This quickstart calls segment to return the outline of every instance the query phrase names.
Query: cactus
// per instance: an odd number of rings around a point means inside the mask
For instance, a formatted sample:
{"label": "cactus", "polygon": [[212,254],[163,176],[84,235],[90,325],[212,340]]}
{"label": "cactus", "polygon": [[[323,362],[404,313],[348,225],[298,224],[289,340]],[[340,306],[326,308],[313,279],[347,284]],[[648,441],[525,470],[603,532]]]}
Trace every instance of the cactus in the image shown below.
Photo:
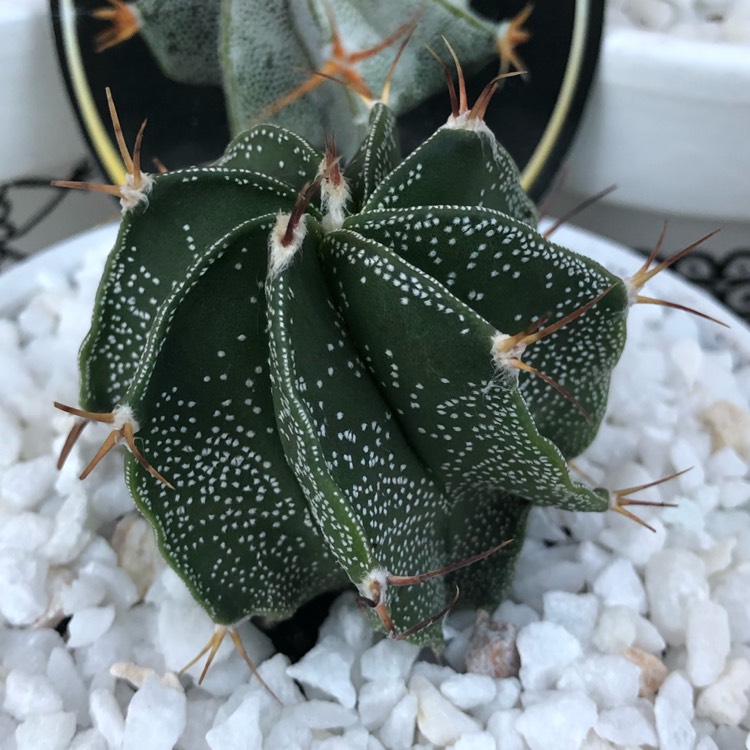
{"label": "cactus", "polygon": [[657,272],[691,248],[651,269],[658,248],[632,278],[620,279],[595,262],[555,244],[536,230],[536,212],[519,185],[518,170],[482,120],[497,84],[494,80],[469,109],[460,69],[458,94],[449,79],[453,109],[445,125],[404,160],[399,160],[394,112],[382,101],[372,103],[367,138],[344,168],[331,138],[322,154],[300,137],[275,125],[259,125],[235,138],[217,164],[151,176],[140,172],[139,144],[130,156],[111,105],[115,129],[129,174],[127,185],[98,187],[122,196],[123,222],[98,290],[92,325],[80,351],[81,406],[57,406],[79,417],[63,449],[62,462],[87,421],[106,422],[112,430],[82,478],[122,439],[127,444],[126,479],[136,504],[153,525],[163,555],[220,628],[206,649],[213,654],[227,631],[241,648],[233,625],[249,616],[285,617],[322,591],[348,584],[356,588],[375,625],[392,635],[435,647],[442,641],[437,619],[460,597],[463,605],[495,607],[509,584],[531,504],[597,512],[611,508],[632,517],[633,488],[612,492],[574,480],[567,463],[591,442],[604,415],[612,370],[624,346],[627,312],[636,301],[655,302],[638,291]]}
{"label": "cactus", "polygon": [[[166,76],[181,83],[220,85],[224,90],[232,133],[239,133],[253,123],[273,120],[321,146],[326,132],[336,132],[341,154],[351,157],[366,131],[368,110],[361,98],[381,89],[391,62],[384,50],[413,29],[414,38],[393,81],[390,106],[398,115],[407,111],[438,91],[443,81],[425,46],[447,34],[465,66],[475,69],[499,57],[501,70],[523,67],[515,48],[530,38],[522,26],[532,10],[529,4],[514,19],[496,23],[481,17],[456,0],[295,0],[280,2],[237,0],[108,0],[109,5],[94,9],[93,16],[109,23],[96,40],[100,52],[139,32]],[[330,77],[344,83],[346,87],[325,84]]]}

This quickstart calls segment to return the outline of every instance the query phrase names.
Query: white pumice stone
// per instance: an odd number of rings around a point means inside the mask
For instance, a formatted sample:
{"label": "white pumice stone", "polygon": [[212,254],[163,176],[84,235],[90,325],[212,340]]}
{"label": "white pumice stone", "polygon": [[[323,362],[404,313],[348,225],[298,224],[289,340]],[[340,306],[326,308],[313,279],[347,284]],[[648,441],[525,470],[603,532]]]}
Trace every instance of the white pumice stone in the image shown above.
{"label": "white pumice stone", "polygon": [[88,708],[88,688],[78,671],[71,652],[65,647],[57,647],[51,653],[48,661],[46,674],[53,687],[62,698],[64,710],[75,713],[78,725],[84,726],[89,723]]}
{"label": "white pumice stone", "polygon": [[[732,551],[732,560],[739,565],[750,562],[750,528],[745,529],[739,529],[735,539],[736,543]],[[728,566],[722,571],[722,575],[728,571],[730,566]],[[730,624],[731,626],[731,617]]]}
{"label": "white pumice stone", "polygon": [[48,601],[46,582],[48,567],[47,562],[27,551],[6,548],[0,551],[0,591],[4,592],[0,598],[0,614],[10,624],[20,626],[30,625],[45,612]]}
{"label": "white pumice stone", "polygon": [[706,601],[709,597],[709,587],[704,563],[697,555],[687,550],[679,549],[667,549],[653,556],[646,567],[645,578],[649,607],[652,620],[670,645],[678,646],[685,643],[685,633],[689,608],[695,601]]}
{"label": "white pumice stone", "polygon": [[516,727],[516,723],[518,718],[522,713],[521,709],[515,708],[497,711],[490,716],[487,722],[487,730],[495,739],[497,748],[502,748],[502,750],[524,750],[528,747]]}
{"label": "white pumice stone", "polygon": [[32,716],[58,712],[63,709],[63,700],[53,684],[46,676],[39,674],[32,674],[19,669],[14,669],[7,676],[5,680],[5,697],[3,703],[3,709],[19,720],[24,720]]}
{"label": "white pumice stone", "polygon": [[[741,509],[731,509],[723,512],[715,513],[710,516],[707,524],[707,529],[714,538],[724,538],[732,536],[739,538],[745,530],[750,532],[750,515]],[[743,562],[742,550],[737,550],[737,562]]]}
{"label": "white pumice stone", "polygon": [[516,721],[516,728],[523,737],[531,750],[578,750],[587,734],[597,721],[597,711],[595,703],[582,692],[577,691],[569,693],[557,693],[544,698],[525,708]]}
{"label": "white pumice stone", "polygon": [[69,745],[69,750],[108,750],[108,746],[103,736],[94,728],[79,730]]}
{"label": "white pumice stone", "polygon": [[313,730],[330,730],[348,727],[357,722],[357,715],[352,709],[346,708],[337,703],[314,699],[294,705],[294,715],[297,721]]}
{"label": "white pumice stone", "polygon": [[[612,513],[609,527],[604,530],[598,539],[599,543],[629,560],[637,567],[643,566],[658,552],[663,549],[667,535],[664,525],[659,518],[644,512],[643,516],[654,529],[653,532],[624,518]],[[650,481],[644,478],[643,481]]]}
{"label": "white pumice stone", "polygon": [[694,714],[692,688],[684,675],[679,672],[673,672],[666,679],[659,690],[654,705],[655,718],[660,750],[681,750],[693,746],[696,736],[696,732],[691,722]]}
{"label": "white pumice stone", "polygon": [[75,559],[90,539],[90,533],[86,528],[88,517],[88,503],[87,496],[81,485],[67,496],[55,515],[53,531],[51,537],[45,547],[44,553],[51,565],[59,565],[68,563]]}
{"label": "white pumice stone", "polygon": [[112,545],[117,555],[118,565],[127,572],[135,585],[138,597],[143,598],[154,580],[158,572],[163,569],[165,563],[159,552],[153,531],[148,521],[139,514],[130,513],[119,521],[115,529],[112,540]]}
{"label": "white pumice stone", "polygon": [[709,578],[728,569],[732,562],[733,558],[733,554],[737,545],[737,538],[731,537],[730,538],[720,539],[716,543],[705,549],[699,551],[699,555],[705,564],[707,573]]}
{"label": "white pumice stone", "polygon": [[750,481],[744,479],[734,478],[730,478],[720,482],[719,489],[719,503],[722,508],[730,509],[742,506],[750,502]]}
{"label": "white pumice stone", "polygon": [[206,735],[206,742],[212,750],[262,750],[263,739],[259,724],[261,703],[259,695],[249,695],[229,717],[208,731]]}
{"label": "white pumice stone", "polygon": [[69,648],[76,648],[96,642],[111,627],[115,617],[115,608],[112,604],[100,607],[93,607],[79,610],[75,612],[68,625],[69,638],[68,643]]}
{"label": "white pumice stone", "polygon": [[591,638],[599,612],[600,604],[598,598],[592,594],[570,594],[569,592],[551,591],[544,594],[543,603],[544,619],[562,626],[575,637],[582,646],[587,645]]}
{"label": "white pumice stone", "polygon": [[551,589],[576,593],[582,590],[586,581],[584,565],[572,559],[560,559],[561,555],[574,556],[565,548],[548,548],[554,552],[539,550],[525,543],[524,548],[529,550],[518,559],[516,575],[511,586],[511,594],[515,599],[524,598],[537,611],[541,610],[543,593]]}
{"label": "white pumice stone", "polygon": [[499,679],[495,681],[496,689],[496,694],[492,704],[495,708],[508,709],[513,707],[517,704],[521,688],[519,678],[509,678]]}
{"label": "white pumice stone", "polygon": [[419,676],[425,679],[438,688],[446,680],[455,676],[455,672],[449,667],[424,661],[417,661],[411,673],[412,676]]}
{"label": "white pumice stone", "polygon": [[699,737],[695,745],[695,750],[719,750],[718,746],[712,737],[705,735],[701,737]]}
{"label": "white pumice stone", "polygon": [[[192,660],[195,655],[204,647],[211,637],[214,629],[210,619],[204,611],[191,603],[184,603],[168,599],[163,602],[158,612],[158,626],[157,635],[160,652],[164,655],[165,667],[171,671],[178,671]],[[231,644],[225,638],[215,657],[215,663],[220,664],[227,659],[232,650]],[[197,680],[202,669],[202,665],[196,665],[186,672]]]}
{"label": "white pumice stone", "polygon": [[374,638],[374,632],[367,619],[361,616],[359,609],[356,605],[356,597],[353,591],[347,591],[337,598],[332,605],[328,618],[322,624],[319,633],[319,640],[323,641],[330,637],[344,641],[358,657],[371,646]]}
{"label": "white pumice stone", "polygon": [[121,709],[113,693],[105,688],[92,690],[89,700],[89,708],[92,724],[106,740],[109,747],[120,748],[122,745],[125,723]]}
{"label": "white pumice stone", "polygon": [[107,592],[106,584],[100,577],[88,574],[81,574],[80,577],[70,582],[61,592],[61,601],[65,614],[71,614],[82,609],[97,606],[102,602]]}
{"label": "white pumice stone", "polygon": [[653,717],[649,719],[640,708],[633,705],[622,705],[603,710],[599,714],[595,729],[596,733],[601,737],[617,745],[634,746],[657,746],[658,741],[655,729]]}
{"label": "white pumice stone", "polygon": [[484,731],[466,734],[461,737],[451,746],[451,750],[496,750],[497,746],[494,736],[488,732]]}
{"label": "white pumice stone", "polygon": [[[146,677],[142,685],[136,692],[129,704],[125,721],[122,750],[142,750],[147,747],[157,750],[171,750],[181,735],[186,723],[186,699],[183,692],[167,686],[155,674]],[[244,732],[249,733],[252,727],[244,726]]]}
{"label": "white pumice stone", "polygon": [[367,680],[380,681],[404,680],[407,676],[419,653],[419,648],[413,644],[402,641],[396,641],[385,637],[369,648],[362,654],[360,663],[362,676]]}
{"label": "white pumice stone", "polygon": [[689,610],[686,634],[687,660],[686,670],[689,678],[695,687],[704,687],[714,682],[723,670],[730,650],[730,640],[729,619],[726,611],[722,606],[711,601],[695,603]]}
{"label": "white pumice stone", "polygon": [[21,434],[20,425],[16,417],[6,409],[0,406],[0,434],[3,435],[3,439],[0,443],[0,467],[5,468],[9,467],[15,463],[20,457],[22,439]]}
{"label": "white pumice stone", "polygon": [[644,613],[647,607],[646,594],[642,581],[631,562],[623,559],[617,559],[605,567],[593,583],[593,592],[599,596],[605,606],[612,606],[621,605],[629,607],[639,613]]}
{"label": "white pumice stone", "polygon": [[283,709],[280,719],[270,730],[266,738],[266,748],[273,748],[305,748],[309,747],[312,741],[312,732],[308,727],[301,724],[296,720],[291,709]]}
{"label": "white pumice stone", "polygon": [[724,607],[728,614],[731,637],[734,642],[750,642],[750,611],[747,604],[750,599],[750,561],[732,567],[723,573],[716,582],[713,592],[714,601]]}
{"label": "white pumice stone", "polygon": [[311,750],[368,750],[368,733],[362,728],[353,728],[345,731],[343,735],[327,737],[324,739],[313,741],[311,745]]}
{"label": "white pumice stone", "polygon": [[[288,657],[280,652],[260,663],[256,663],[258,672],[281,702],[287,707],[303,701],[304,697],[298,685],[288,676],[287,671],[290,661]],[[253,680],[252,687],[267,695],[262,687]]]}
{"label": "white pumice stone", "polygon": [[666,645],[665,641],[657,629],[652,622],[644,617],[639,615],[636,619],[635,624],[636,633],[633,645],[638,648],[648,652],[656,654],[662,652]]}
{"label": "white pumice stone", "polygon": [[[721,487],[717,485],[706,485],[692,492],[692,500],[704,515],[704,525],[708,528],[710,525],[710,521],[713,517],[711,512],[720,506]],[[684,499],[684,495],[674,498],[677,503]],[[720,481],[719,485],[724,483]]]}
{"label": "white pumice stone", "polygon": [[483,704],[493,701],[497,692],[495,680],[486,675],[466,674],[464,675],[457,675],[443,682],[440,686],[440,692],[457,707],[463,710],[469,710]]}
{"label": "white pumice stone", "polygon": [[696,383],[700,375],[703,365],[703,351],[696,339],[681,339],[669,347],[668,354],[670,363],[674,365],[674,373],[680,380],[686,391],[690,391]]}
{"label": "white pumice stone", "polygon": [[706,462],[706,474],[709,479],[714,482],[728,478],[742,478],[746,476],[748,469],[747,464],[737,453],[731,446],[726,446],[721,448],[710,456]]}
{"label": "white pumice stone", "polygon": [[24,512],[17,514],[7,514],[0,512],[0,549],[6,549],[10,548],[34,552],[39,551],[51,537],[53,528],[53,523],[52,519],[30,512]]}
{"label": "white pumice stone", "polygon": [[616,606],[606,608],[601,612],[592,637],[592,643],[600,652],[618,654],[634,644],[637,636],[637,613],[627,607]]}
{"label": "white pumice stone", "polygon": [[537,611],[527,604],[518,603],[508,599],[501,603],[492,615],[492,620],[507,622],[519,629],[530,623],[539,621],[540,617]]}
{"label": "white pumice stone", "polygon": [[22,310],[18,317],[18,329],[24,339],[34,339],[53,333],[57,322],[57,304],[49,295],[45,294],[34,298],[27,307]]}
{"label": "white pumice stone", "polygon": [[16,463],[6,468],[0,476],[0,499],[9,508],[17,510],[30,510],[36,508],[51,492],[56,478],[54,466],[47,455]]}
{"label": "white pumice stone", "polygon": [[530,510],[527,525],[526,533],[528,537],[551,542],[558,542],[565,541],[567,537],[560,525],[558,518],[546,508],[535,506]]}
{"label": "white pumice stone", "polygon": [[467,656],[469,648],[471,632],[470,627],[462,631],[455,631],[448,633],[444,628],[444,635],[446,640],[446,644],[443,654],[443,658],[446,664],[457,671],[462,671],[467,668],[470,671],[476,671],[467,667]]}
{"label": "white pumice stone", "polygon": [[137,602],[138,598],[135,585],[125,570],[116,566],[116,561],[107,562],[92,560],[81,566],[81,573],[101,580],[106,588],[107,595],[114,605],[123,610],[128,609]]}
{"label": "white pumice stone", "polygon": [[611,708],[632,703],[636,700],[639,691],[640,669],[622,656],[602,654],[603,655],[590,655],[567,666],[558,681],[556,687],[567,691],[581,690],[596,702],[599,709]]}
{"label": "white pumice stone", "polygon": [[582,655],[582,648],[577,639],[561,626],[554,623],[544,621],[530,624],[520,630],[517,639],[518,650],[521,658],[520,680],[525,690],[541,690],[551,688],[559,678],[567,665]]}
{"label": "white pumice stone", "polygon": [[89,488],[91,495],[91,504],[92,512],[101,522],[114,521],[133,510],[133,501],[123,484],[121,476],[115,475],[95,488]]}
{"label": "white pumice stone", "polygon": [[[577,552],[577,559],[583,565],[586,583],[591,585],[600,572],[611,561],[611,553],[596,543],[589,541],[583,541],[579,546]],[[603,529],[601,534],[605,533],[606,529]]]}
{"label": "white pumice stone", "polygon": [[418,708],[418,700],[415,693],[410,692],[398,702],[376,735],[385,747],[394,750],[407,750],[412,747],[416,729],[416,723]]}
{"label": "white pumice stone", "polygon": [[[558,515],[561,524],[565,526],[570,532],[573,538],[580,542],[593,542],[598,538],[602,531],[606,526],[606,514],[563,511],[560,511]],[[576,560],[580,561],[580,555],[576,555]]]}
{"label": "white pumice stone", "polygon": [[403,680],[385,680],[381,682],[366,682],[360,690],[358,701],[358,709],[362,725],[371,730],[380,727],[385,721],[393,708],[403,697],[406,693],[406,686]]}
{"label": "white pumice stone", "polygon": [[351,648],[339,639],[329,636],[320,642],[298,662],[287,669],[287,675],[309,687],[316,688],[336,700],[344,707],[351,708],[355,706],[357,697],[351,674],[355,656]]}
{"label": "white pumice stone", "polygon": [[17,727],[15,734],[16,750],[67,750],[76,730],[76,722],[74,713],[58,711],[56,712],[35,716],[26,720]]}
{"label": "white pumice stone", "polygon": [[202,690],[199,688],[186,691],[188,698],[188,709],[186,713],[186,724],[177,747],[183,747],[187,750],[193,748],[207,746],[206,737],[207,732],[212,728],[219,704],[220,699],[202,694]]}
{"label": "white pumice stone", "polygon": [[23,630],[5,626],[4,622],[0,627],[0,657],[6,673],[14,669],[20,669],[25,672],[33,674],[44,674],[51,653],[54,649],[63,645],[63,640],[59,634],[49,628],[44,628]]}
{"label": "white pumice stone", "polygon": [[705,472],[701,457],[697,451],[695,443],[687,439],[678,439],[672,446],[670,452],[671,461],[675,471],[680,471],[685,468],[691,467],[689,471],[675,479],[682,490],[687,492],[697,489],[705,483]]}
{"label": "white pumice stone", "polygon": [[748,692],[750,688],[750,662],[745,658],[737,658],[729,661],[725,670],[719,678],[711,685],[703,690],[697,700],[696,708],[699,716],[709,719],[717,724],[736,726],[744,719],[749,707]]}
{"label": "white pumice stone", "polygon": [[213,726],[217,727],[223,724],[248,702],[248,698],[253,695],[253,699],[244,709],[249,714],[258,714],[258,726],[263,734],[263,727],[266,722],[272,724],[274,720],[278,718],[281,707],[268,694],[254,688],[257,683],[253,682],[247,682],[234,689],[227,700],[219,706],[214,717]]}
{"label": "white pumice stone", "polygon": [[479,723],[455,707],[425,678],[419,675],[414,675],[409,684],[410,690],[416,695],[418,703],[417,724],[419,730],[426,739],[436,745],[449,745],[456,742],[463,734],[481,730]]}

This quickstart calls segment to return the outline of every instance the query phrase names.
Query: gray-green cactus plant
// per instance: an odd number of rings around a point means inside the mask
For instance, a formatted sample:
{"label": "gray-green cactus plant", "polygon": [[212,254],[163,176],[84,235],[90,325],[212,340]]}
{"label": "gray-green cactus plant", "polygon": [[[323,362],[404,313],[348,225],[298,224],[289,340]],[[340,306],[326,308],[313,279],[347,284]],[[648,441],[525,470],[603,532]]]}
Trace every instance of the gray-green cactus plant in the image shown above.
{"label": "gray-green cactus plant", "polygon": [[[384,51],[413,29],[414,37],[393,80],[389,106],[398,114],[406,112],[439,90],[443,79],[425,47],[446,34],[466,67],[474,69],[498,58],[503,69],[523,67],[515,48],[529,38],[523,26],[533,7],[528,4],[516,17],[497,24],[473,12],[466,3],[449,0],[237,0],[108,0],[108,5],[97,8],[93,14],[109,24],[98,36],[98,48],[104,50],[139,32],[166,77],[183,83],[216,85],[223,87],[232,133],[239,133],[252,124],[272,120],[321,146],[326,132],[336,132],[340,152],[351,156],[367,130],[368,110],[362,99],[381,89],[389,71],[390,56]],[[346,86],[322,85],[329,79],[338,80]]]}
{"label": "gray-green cactus plant", "polygon": [[97,293],[92,325],[80,351],[81,409],[57,405],[79,417],[60,458],[64,460],[86,421],[108,422],[113,430],[83,476],[120,440],[127,442],[126,479],[136,504],[153,526],[161,551],[220,629],[206,650],[215,651],[223,633],[251,615],[285,618],[318,593],[350,583],[372,610],[374,621],[393,636],[435,646],[442,640],[436,620],[460,595],[463,605],[497,606],[510,580],[532,504],[601,512],[611,507],[629,515],[627,491],[614,493],[573,480],[567,463],[591,442],[603,417],[612,370],[625,344],[627,314],[642,285],[663,265],[649,271],[654,255],[628,280],[552,242],[536,230],[536,211],[521,189],[515,165],[482,120],[496,81],[468,108],[461,77],[457,95],[451,85],[452,111],[445,125],[402,161],[397,152],[394,112],[383,102],[372,103],[368,133],[355,157],[342,168],[332,140],[322,154],[294,133],[274,125],[259,125],[235,138],[217,164],[155,175],[141,173],[138,152],[130,157],[111,107],[129,177],[126,186],[100,188],[121,195],[124,219]]}

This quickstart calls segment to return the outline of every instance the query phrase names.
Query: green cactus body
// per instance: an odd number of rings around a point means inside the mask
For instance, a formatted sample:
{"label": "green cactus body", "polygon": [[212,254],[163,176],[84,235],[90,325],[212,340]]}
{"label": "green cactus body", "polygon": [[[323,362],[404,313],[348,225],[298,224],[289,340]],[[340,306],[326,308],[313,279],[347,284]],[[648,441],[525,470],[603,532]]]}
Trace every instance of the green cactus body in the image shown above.
{"label": "green cactus body", "polygon": [[275,222],[274,214],[245,221],[203,248],[158,311],[148,346],[123,401],[136,412],[142,432],[161,436],[149,444],[149,459],[161,466],[175,486],[174,490],[157,483],[129,456],[126,479],[139,506],[155,528],[160,546],[168,561],[183,576],[194,595],[218,624],[232,624],[252,612],[278,618],[293,614],[300,602],[345,580],[316,529],[310,510],[287,461],[277,433],[269,376],[267,342],[262,333],[266,325],[266,307],[263,289],[268,234]]}
{"label": "green cactus body", "polygon": [[[531,504],[600,512],[609,507],[609,493],[572,480],[566,461],[593,440],[606,403],[610,373],[623,348],[629,296],[625,283],[598,265],[550,242],[534,229],[535,211],[519,186],[518,170],[476,113],[460,112],[403,162],[399,161],[393,112],[380,102],[371,109],[367,136],[341,176],[334,153],[320,154],[302,139],[277,126],[258,126],[236,138],[216,165],[156,176],[126,204],[123,225],[100,284],[92,328],[81,350],[82,400],[88,410],[112,411],[115,430],[129,424],[148,463],[131,454],[126,461],[127,482],[138,506],[153,524],[163,553],[216,623],[228,625],[255,614],[283,617],[320,592],[350,580],[392,635],[433,619],[461,589],[464,604],[498,605],[511,578]],[[513,543],[482,561],[411,586],[400,578],[446,569],[505,541]],[[551,333],[526,351],[524,332],[546,313]],[[409,636],[418,643],[438,645],[440,628],[430,624]],[[522,359],[574,393],[575,399],[518,366]],[[157,481],[148,461],[174,486]]]}
{"label": "green cactus body", "polygon": [[[296,198],[296,184],[315,174],[319,157],[307,144],[285,131],[273,126],[262,126],[232,142],[218,166],[183,170],[162,175],[153,181],[153,188],[135,200],[134,210],[125,212],[116,245],[109,258],[97,299],[97,312],[80,354],[82,378],[81,403],[87,410],[104,411],[121,400],[137,366],[137,356],[146,339],[157,311],[198,255],[215,240],[247,217],[247,204],[253,204],[261,214],[292,207]],[[268,156],[283,145],[287,159],[283,167]],[[152,210],[142,210],[147,204]]]}

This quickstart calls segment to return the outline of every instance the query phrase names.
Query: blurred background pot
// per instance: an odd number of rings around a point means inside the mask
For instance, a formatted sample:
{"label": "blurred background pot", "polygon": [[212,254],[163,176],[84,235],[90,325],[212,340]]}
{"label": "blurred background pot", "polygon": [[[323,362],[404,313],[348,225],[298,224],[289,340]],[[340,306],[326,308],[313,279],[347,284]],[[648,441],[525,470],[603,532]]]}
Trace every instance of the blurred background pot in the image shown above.
{"label": "blurred background pot", "polygon": [[554,202],[554,211],[560,213],[612,183],[618,188],[599,203],[576,218],[576,223],[634,248],[652,248],[666,220],[669,224],[665,253],[688,244],[718,227],[722,230],[681,264],[680,272],[704,286],[745,318],[750,320],[750,148],[747,137],[750,126],[750,46],[719,39],[687,39],[662,31],[613,25],[607,28],[590,100],[563,174],[563,189]]}

